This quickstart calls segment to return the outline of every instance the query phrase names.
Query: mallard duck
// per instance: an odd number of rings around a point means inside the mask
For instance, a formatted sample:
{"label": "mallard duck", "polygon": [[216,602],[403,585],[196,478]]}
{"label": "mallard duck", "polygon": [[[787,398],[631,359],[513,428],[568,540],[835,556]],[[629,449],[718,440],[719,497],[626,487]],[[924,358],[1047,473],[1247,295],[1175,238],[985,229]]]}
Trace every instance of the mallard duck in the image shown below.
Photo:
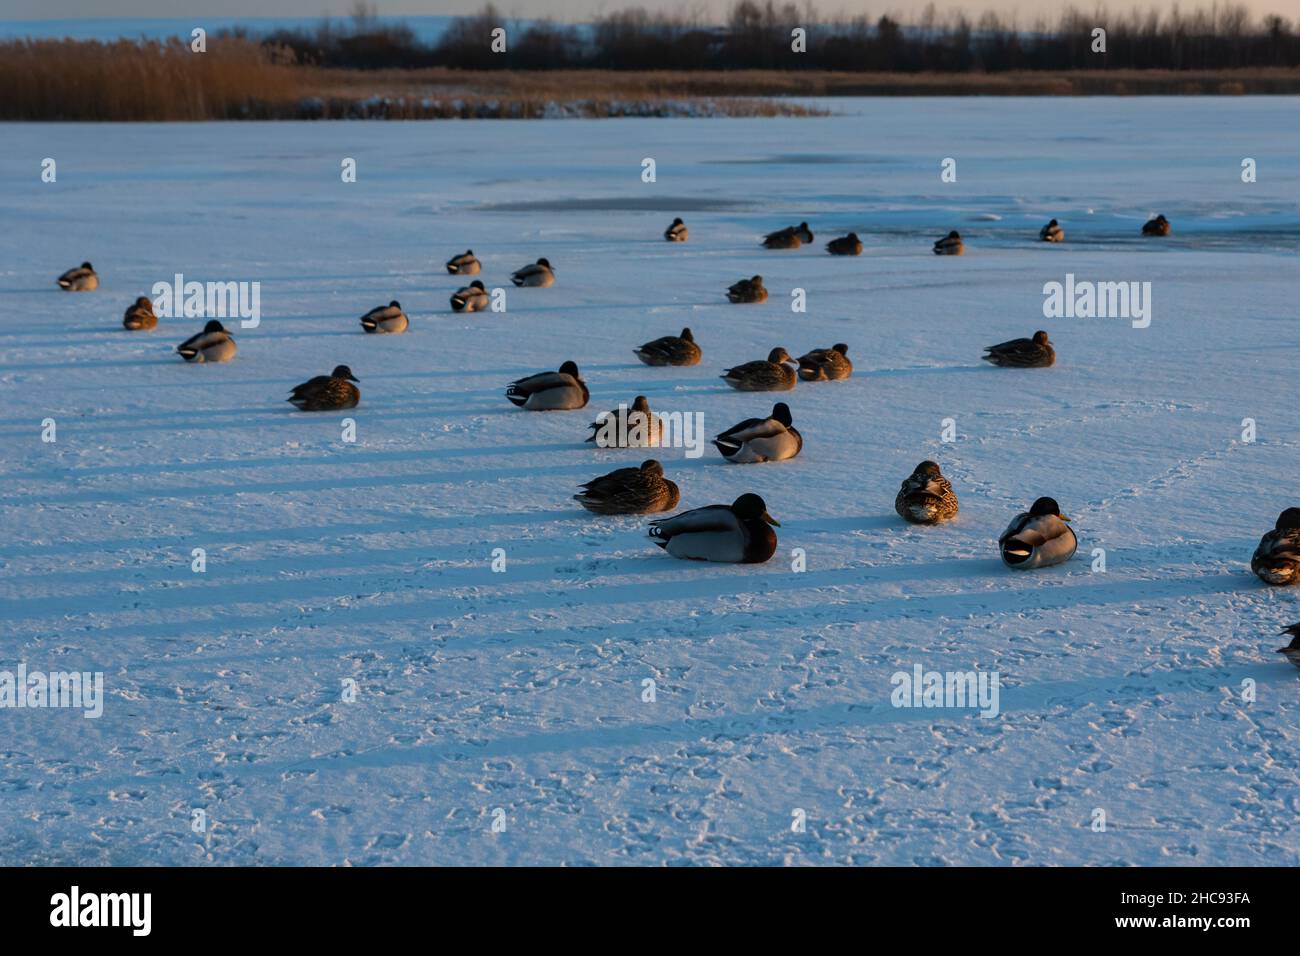
{"label": "mallard duck", "polygon": [[760,275],[756,275],[749,279],[742,279],[730,286],[726,296],[733,303],[761,303],[766,301],[768,293],[763,284],[763,280]]}
{"label": "mallard duck", "polygon": [[90,262],[83,262],[81,266],[68,270],[57,278],[57,283],[64,291],[90,291],[98,288],[98,278]]}
{"label": "mallard duck", "polygon": [[1277,653],[1284,654],[1289,662],[1300,668],[1300,624],[1295,624],[1281,631],[1282,634],[1288,634],[1292,636],[1292,640],[1287,647],[1277,649]]}
{"label": "mallard duck", "polygon": [[638,467],[621,468],[582,484],[583,491],[573,496],[586,510],[599,514],[612,515],[662,512],[677,507],[680,500],[680,492],[677,484],[664,478],[662,464],[656,460],[647,460]]}
{"label": "mallard duck", "polygon": [[478,275],[481,270],[481,264],[471,250],[467,249],[465,253],[453,257],[446,262],[447,273],[455,275]]}
{"label": "mallard duck", "polygon": [[1161,214],[1153,219],[1146,222],[1142,228],[1142,236],[1169,236],[1171,229],[1171,225],[1164,215]]}
{"label": "mallard duck", "polygon": [[450,299],[451,306],[455,312],[476,312],[486,310],[490,302],[489,297],[482,282],[475,279],[469,286],[460,289],[453,293]]}
{"label": "mallard duck", "polygon": [[786,228],[767,234],[761,242],[764,247],[770,249],[799,249],[803,242],[795,226]]}
{"label": "mallard duck", "polygon": [[152,300],[145,296],[141,296],[124,311],[123,326],[128,330],[151,330],[155,328],[158,320],[153,308]]}
{"label": "mallard duck", "polygon": [[982,359],[999,367],[1024,368],[1051,367],[1055,360],[1055,352],[1046,332],[1039,329],[1031,338],[1021,338],[1007,341],[987,347]]}
{"label": "mallard duck", "polygon": [[1062,242],[1064,239],[1064,232],[1057,220],[1053,218],[1040,231],[1040,240],[1048,242]]}
{"label": "mallard duck", "polygon": [[806,220],[795,227],[790,227],[803,244],[811,244],[814,240],[814,236]]}
{"label": "mallard duck", "polygon": [[852,232],[846,236],[833,239],[827,243],[826,248],[831,255],[853,256],[859,256],[863,250],[863,245],[856,233]]}
{"label": "mallard duck", "polygon": [[853,369],[852,363],[847,356],[847,344],[838,343],[827,349],[816,349],[798,358],[798,374],[801,379],[807,381],[824,381],[845,379],[851,376]]}
{"label": "mallard duck", "polygon": [[576,363],[567,361],[562,364],[557,372],[542,372],[516,381],[507,386],[506,397],[514,404],[529,410],[570,410],[583,408],[589,400],[589,390],[581,378]]}
{"label": "mallard duck", "polygon": [[1271,585],[1290,585],[1300,581],[1300,508],[1288,508],[1279,515],[1274,529],[1263,536],[1251,559],[1251,569],[1262,580]]}
{"label": "mallard duck", "polygon": [[942,475],[939,465],[932,461],[926,460],[917,465],[912,475],[903,481],[895,498],[895,510],[905,520],[911,523],[927,525],[939,524],[956,517],[958,510],[958,500],[948,479]]}
{"label": "mallard duck", "polygon": [[360,393],[354,382],[358,382],[347,365],[339,365],[328,375],[317,376],[293,388],[290,396],[287,400],[301,410],[310,411],[323,411],[347,409],[356,407],[360,398]]}
{"label": "mallard duck", "polygon": [[511,279],[516,286],[523,287],[550,287],[555,281],[554,272],[547,258],[539,258],[535,264],[525,266],[512,274]]}
{"label": "mallard duck", "polygon": [[937,255],[955,255],[959,256],[964,254],[964,244],[958,232],[954,229],[945,237],[938,240],[934,243],[933,252]]}
{"label": "mallard duck", "polygon": [[176,350],[187,362],[208,363],[228,362],[235,356],[237,348],[233,336],[225,330],[219,320],[209,320],[202,331],[181,343]]}
{"label": "mallard duck", "polygon": [[1019,569],[1031,569],[1051,566],[1070,560],[1077,548],[1077,538],[1068,523],[1070,519],[1060,513],[1060,507],[1053,498],[1039,497],[1028,512],[1018,514],[999,538],[999,546],[1003,562],[1009,567]]}
{"label": "mallard duck", "polygon": [[688,240],[689,236],[689,231],[682,219],[679,217],[674,219],[670,226],[664,231],[664,237],[667,241],[674,242],[684,242]]}
{"label": "mallard duck", "polygon": [[647,397],[643,395],[636,397],[631,407],[623,405],[591,424],[592,433],[585,441],[596,443],[603,448],[657,447],[660,443],[662,428],[662,420],[651,412]]}
{"label": "mallard duck", "polygon": [[766,360],[752,361],[725,371],[721,377],[733,388],[744,391],[781,391],[794,389],[797,379],[796,370],[788,364],[794,362],[783,347],[772,350]]}
{"label": "mallard duck", "polygon": [[764,500],[754,493],[740,495],[731,505],[714,505],[687,511],[651,524],[648,535],[672,556],[684,559],[737,563],[761,563],[770,559],[777,548],[777,538],[769,525],[779,527],[779,523],[768,514]]}
{"label": "mallard duck", "polygon": [[404,333],[410,324],[408,318],[403,312],[398,300],[392,300],[387,306],[380,306],[373,309],[361,317],[360,322],[367,333]]}
{"label": "mallard duck", "polygon": [[691,331],[689,327],[683,329],[679,336],[664,336],[646,343],[633,351],[643,363],[650,366],[693,366],[700,362],[702,355],[701,350],[695,342]]}
{"label": "mallard duck", "polygon": [[727,460],[734,463],[756,463],[791,459],[799,454],[803,446],[803,441],[799,432],[793,428],[790,409],[784,402],[774,404],[771,415],[764,419],[752,418],[744,420],[713,439],[713,443]]}

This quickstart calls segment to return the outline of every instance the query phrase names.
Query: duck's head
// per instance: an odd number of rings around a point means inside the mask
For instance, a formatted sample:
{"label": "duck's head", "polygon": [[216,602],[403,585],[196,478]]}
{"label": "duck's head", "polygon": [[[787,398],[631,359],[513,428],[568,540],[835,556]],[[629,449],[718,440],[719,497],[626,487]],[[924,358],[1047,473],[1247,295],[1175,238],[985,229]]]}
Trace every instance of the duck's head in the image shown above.
{"label": "duck's head", "polygon": [[809,227],[808,226],[808,222],[804,221],[799,224],[799,229],[804,231],[808,231]]}
{"label": "duck's head", "polygon": [[643,462],[640,467],[642,474],[663,476],[663,465],[657,460],[651,459]]}
{"label": "duck's head", "polygon": [[961,239],[959,232],[956,230],[951,230],[947,237],[949,239]]}
{"label": "duck's head", "polygon": [[751,285],[755,287],[761,287],[763,284],[763,279],[761,275],[756,275],[750,278]]}
{"label": "duck's head", "polygon": [[94,272],[93,267],[89,261],[86,261],[81,264],[81,268]]}
{"label": "duck's head", "polygon": [[1058,221],[1053,217],[1048,224],[1049,227],[1054,227],[1058,226]]}
{"label": "duck's head", "polygon": [[672,222],[672,226],[684,225],[683,221],[680,217],[676,217]]}
{"label": "duck's head", "polygon": [[1042,345],[1050,345],[1048,334],[1043,329],[1035,332],[1032,340],[1035,344]]}
{"label": "duck's head", "polygon": [[1061,513],[1059,504],[1052,497],[1041,497],[1033,503],[1029,512],[1031,516],[1055,516],[1064,521],[1069,522],[1069,518]]}
{"label": "duck's head", "polygon": [[334,368],[330,378],[347,380],[355,382],[360,382],[354,376],[349,367],[345,365],[341,365]]}
{"label": "duck's head", "polygon": [[146,296],[139,296],[134,305],[139,308],[148,308],[152,309],[152,300]]}
{"label": "duck's head", "polygon": [[789,362],[793,362],[793,360],[784,348],[778,347],[769,352],[768,362],[775,364],[781,364]]}
{"label": "duck's head", "polygon": [[1281,513],[1278,518],[1276,524],[1276,530],[1288,530],[1300,528],[1300,508],[1288,508]]}
{"label": "duck's head", "polygon": [[856,232],[850,232],[847,237],[848,240],[853,243],[856,243],[860,241],[858,236],[857,236]]}
{"label": "duck's head", "polygon": [[682,331],[679,337],[684,341],[695,342],[690,328],[686,326]]}
{"label": "duck's head", "polygon": [[742,520],[760,520],[779,528],[780,524],[767,513],[765,502],[758,494],[746,493],[737,498],[733,503],[732,510],[735,515]]}
{"label": "duck's head", "polygon": [[203,328],[204,333],[225,332],[224,327],[220,321],[214,319],[207,322]]}
{"label": "duck's head", "polygon": [[838,343],[832,346],[832,351],[836,352],[847,357],[847,344],[842,343]]}
{"label": "duck's head", "polygon": [[925,460],[918,464],[914,470],[913,475],[919,477],[937,477],[941,476],[941,470],[939,465],[935,462],[931,460]]}
{"label": "duck's head", "polygon": [[464,255],[467,257],[471,257],[474,255],[472,249],[467,249]]}
{"label": "duck's head", "polygon": [[548,259],[543,257],[537,260],[537,264],[553,271],[553,268],[549,262]]}
{"label": "duck's head", "polygon": [[400,303],[396,300],[392,300],[388,307],[400,310],[401,308]]}
{"label": "duck's head", "polygon": [[630,410],[643,413],[649,413],[650,409],[647,397],[643,395],[638,395],[634,400]]}
{"label": "duck's head", "polygon": [[1162,214],[1156,215],[1155,221],[1161,223],[1167,222],[1166,217]]}
{"label": "duck's head", "polygon": [[575,362],[570,360],[563,363],[559,368],[559,372],[563,374],[567,374],[575,378],[579,378],[579,369]]}
{"label": "duck's head", "polygon": [[477,289],[481,291],[486,291],[483,282],[479,280],[475,280],[470,283],[471,287]]}
{"label": "duck's head", "polygon": [[790,408],[785,402],[779,402],[774,405],[770,417],[788,428],[792,425],[792,417]]}

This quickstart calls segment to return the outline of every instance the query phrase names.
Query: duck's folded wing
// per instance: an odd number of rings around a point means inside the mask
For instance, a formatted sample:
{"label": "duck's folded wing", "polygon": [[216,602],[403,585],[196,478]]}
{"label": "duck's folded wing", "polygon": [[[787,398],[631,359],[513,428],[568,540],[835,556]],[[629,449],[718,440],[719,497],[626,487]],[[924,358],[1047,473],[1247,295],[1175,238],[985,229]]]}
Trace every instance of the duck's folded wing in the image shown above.
{"label": "duck's folded wing", "polygon": [[688,511],[669,518],[656,521],[650,528],[651,536],[664,539],[687,533],[701,533],[735,531],[738,525],[735,516],[730,507],[723,505],[714,505]]}
{"label": "duck's folded wing", "polygon": [[566,373],[556,372],[542,372],[513,382],[511,388],[517,392],[532,393],[552,388],[571,386],[576,384],[573,378]]}
{"label": "duck's folded wing", "polygon": [[735,426],[731,430],[718,437],[739,444],[760,439],[774,437],[785,433],[786,429],[781,423],[770,419],[750,419]]}

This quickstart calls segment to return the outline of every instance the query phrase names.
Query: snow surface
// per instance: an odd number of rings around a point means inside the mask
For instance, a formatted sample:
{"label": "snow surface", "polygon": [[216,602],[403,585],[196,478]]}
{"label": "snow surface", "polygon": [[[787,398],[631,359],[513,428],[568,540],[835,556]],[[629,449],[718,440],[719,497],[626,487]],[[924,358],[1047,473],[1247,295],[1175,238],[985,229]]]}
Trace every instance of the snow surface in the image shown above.
{"label": "snow surface", "polygon": [[[1278,629],[1299,619],[1294,592],[1264,587],[1247,569],[1253,546],[1295,494],[1296,253],[1300,248],[1300,103],[1282,98],[839,100],[819,119],[0,126],[0,377],[3,489],[0,505],[0,668],[105,671],[105,714],[0,709],[0,863],[467,863],[1298,864],[1297,677],[1275,653]],[[702,411],[709,435],[769,409],[774,396],[728,391],[717,373],[781,345],[795,353],[846,341],[857,370],[848,382],[800,386],[787,399],[807,444],[795,461],[746,466],[658,451],[689,508],[759,492],[781,524],[778,556],[761,567],[675,562],[645,539],[646,519],[591,517],[569,500],[579,482],[648,456],[583,444],[593,414],[644,393],[657,411]],[[152,334],[119,328],[127,302],[179,271],[189,279],[261,281],[263,318],[229,366],[186,366],[171,351],[200,321],[166,318]],[[997,562],[995,536],[1039,494],[1056,496],[1080,533],[1080,554],[1065,567],[1016,574]],[[891,707],[891,674],[914,667],[999,672],[1002,715]],[[1065,277],[1152,282],[1154,321],[1042,318],[1042,284]],[[489,288],[542,254],[557,268],[553,289],[509,290],[507,314],[451,315],[443,260],[470,247],[482,258]],[[891,510],[898,483],[926,456],[940,461],[962,500],[959,519],[939,529],[905,526]],[[526,414],[503,399],[506,382],[574,358],[594,393],[582,412]],[[346,415],[297,413],[284,400],[290,386],[343,362],[361,379],[362,405]],[[982,345],[1048,329],[1060,354],[1052,370],[998,371],[979,362]],[[641,367],[631,347],[689,324],[705,352],[697,368]],[[413,317],[405,336],[363,336],[356,317],[395,296]],[[764,252],[759,234],[807,218],[818,235],[812,250]],[[98,293],[61,294],[53,277],[87,258],[101,273]],[[725,287],[757,271],[773,292],[764,306],[728,306]],[[826,256],[820,242],[855,228],[868,247],[856,260]],[[968,239],[964,259],[933,257],[929,244],[952,227]],[[1139,240],[1140,223],[1161,211],[1175,224],[1168,241]],[[1039,225],[1055,215],[1068,233],[1060,248],[1035,242]],[[688,221],[688,245],[658,238],[673,214]],[[39,182],[41,158],[58,159],[58,184]],[[358,159],[358,183],[340,183],[341,158]],[[958,182],[939,182],[941,158],[958,159]],[[1241,158],[1258,160],[1259,182],[1240,182]],[[790,311],[794,286],[808,289],[808,313]],[[358,442],[340,441],[341,418],[356,418]],[[190,572],[194,547],[208,549],[207,573]],[[641,182],[642,158],[657,159],[657,183]],[[959,440],[941,444],[942,419],[955,418]],[[57,443],[40,442],[43,418],[57,420]],[[1242,419],[1257,420],[1258,441],[1242,442]],[[191,832],[193,809],[206,811],[208,832]],[[791,571],[793,548],[806,550],[807,572]],[[1107,571],[1092,572],[1092,549],[1106,549]]]}

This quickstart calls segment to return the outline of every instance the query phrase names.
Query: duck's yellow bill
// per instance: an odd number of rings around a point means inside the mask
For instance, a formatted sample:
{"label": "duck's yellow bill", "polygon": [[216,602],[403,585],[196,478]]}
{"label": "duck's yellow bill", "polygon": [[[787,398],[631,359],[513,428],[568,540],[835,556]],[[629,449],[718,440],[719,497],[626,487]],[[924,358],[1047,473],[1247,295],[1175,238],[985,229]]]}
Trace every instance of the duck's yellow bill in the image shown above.
{"label": "duck's yellow bill", "polygon": [[1070,517],[1063,515],[1058,516],[1065,522],[1069,523],[1071,521]]}
{"label": "duck's yellow bill", "polygon": [[780,523],[772,517],[765,511],[762,516],[762,520],[774,526],[780,527]]}

